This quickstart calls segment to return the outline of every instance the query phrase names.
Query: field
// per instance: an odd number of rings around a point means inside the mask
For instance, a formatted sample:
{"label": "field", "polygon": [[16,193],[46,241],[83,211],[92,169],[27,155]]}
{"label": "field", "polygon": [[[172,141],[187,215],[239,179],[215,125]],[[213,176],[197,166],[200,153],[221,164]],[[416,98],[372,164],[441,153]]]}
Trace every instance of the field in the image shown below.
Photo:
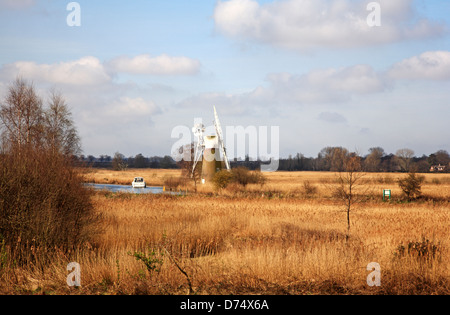
{"label": "field", "polygon": [[[219,191],[201,185],[195,195],[191,183],[172,189],[188,191],[188,195],[133,195],[98,192],[92,197],[96,210],[102,216],[101,231],[92,243],[68,257],[63,255],[43,269],[31,268],[17,269],[1,274],[1,293],[68,294],[276,294],[450,294],[450,240],[448,230],[450,223],[450,174],[424,174],[423,198],[410,202],[403,199],[396,181],[402,174],[366,174],[355,188],[354,193],[360,196],[352,207],[350,214],[351,222],[348,235],[345,205],[332,195],[336,182],[336,173],[292,172],[266,173],[267,181],[264,186],[250,185],[245,188],[235,186]],[[88,182],[129,184],[134,176],[143,176],[150,186],[163,186],[170,177],[179,177],[179,170],[129,170],[121,172],[106,170],[96,170],[85,175]],[[81,288],[69,288],[66,283],[68,262],[77,261],[81,267]],[[368,263],[377,262],[381,268],[381,286],[369,286],[367,279],[372,270],[367,270]],[[392,189],[392,200],[386,203],[382,200],[382,189]]]}

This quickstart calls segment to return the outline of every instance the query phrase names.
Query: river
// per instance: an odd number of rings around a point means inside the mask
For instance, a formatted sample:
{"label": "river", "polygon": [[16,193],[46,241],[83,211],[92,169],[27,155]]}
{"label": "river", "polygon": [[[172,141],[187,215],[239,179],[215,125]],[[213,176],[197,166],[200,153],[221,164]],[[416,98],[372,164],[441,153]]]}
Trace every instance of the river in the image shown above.
{"label": "river", "polygon": [[136,194],[160,194],[164,193],[164,191],[163,187],[154,187],[138,188],[134,188],[131,186],[122,185],[100,184],[85,184],[89,187],[92,187],[97,190],[104,190],[112,192],[120,192]]}

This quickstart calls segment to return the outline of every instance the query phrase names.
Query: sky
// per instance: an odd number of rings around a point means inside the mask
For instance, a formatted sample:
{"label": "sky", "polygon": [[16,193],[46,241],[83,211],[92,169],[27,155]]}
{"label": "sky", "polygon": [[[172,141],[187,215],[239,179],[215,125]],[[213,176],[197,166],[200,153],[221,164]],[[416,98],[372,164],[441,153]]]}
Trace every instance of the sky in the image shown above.
{"label": "sky", "polygon": [[279,127],[279,156],[286,157],[300,153],[313,158],[326,146],[341,146],[364,155],[373,147],[383,147],[386,153],[395,153],[398,149],[410,148],[419,156],[442,150],[450,151],[450,32],[450,0],[421,1],[405,0],[220,0],[121,1],[79,0],[77,9],[69,5],[72,1],[54,0],[0,0],[0,103],[4,100],[11,82],[19,76],[32,83],[45,102],[52,88],[60,91],[66,100],[82,140],[83,154],[97,156],[119,152],[127,156],[168,156],[180,138],[172,132],[181,125],[191,129],[200,118],[207,127],[213,124],[215,105],[224,131],[230,126]]}

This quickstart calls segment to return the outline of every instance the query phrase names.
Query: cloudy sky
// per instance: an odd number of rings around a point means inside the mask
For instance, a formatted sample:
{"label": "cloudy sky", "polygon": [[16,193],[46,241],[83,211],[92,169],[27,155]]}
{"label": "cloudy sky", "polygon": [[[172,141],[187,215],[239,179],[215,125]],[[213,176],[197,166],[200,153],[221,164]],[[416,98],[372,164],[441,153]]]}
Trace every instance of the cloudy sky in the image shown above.
{"label": "cloudy sky", "polygon": [[[213,105],[217,108],[223,126],[280,126],[280,153],[282,157],[298,153],[313,157],[325,146],[341,146],[366,154],[369,148],[379,146],[392,153],[401,148],[411,148],[418,156],[442,150],[450,151],[450,1],[377,0],[380,11],[366,0],[189,0],[78,1],[81,26],[69,26],[67,19],[77,22],[76,9],[66,10],[70,1],[56,0],[0,0],[0,99],[4,99],[9,84],[18,76],[30,80],[45,100],[51,88],[61,91],[71,109],[82,140],[84,155],[113,154],[118,151],[130,157],[140,153],[149,156],[170,154],[178,138],[172,138],[172,131],[178,126],[193,127],[195,119],[201,118],[206,126],[213,124]],[[381,26],[373,25],[379,12]]]}

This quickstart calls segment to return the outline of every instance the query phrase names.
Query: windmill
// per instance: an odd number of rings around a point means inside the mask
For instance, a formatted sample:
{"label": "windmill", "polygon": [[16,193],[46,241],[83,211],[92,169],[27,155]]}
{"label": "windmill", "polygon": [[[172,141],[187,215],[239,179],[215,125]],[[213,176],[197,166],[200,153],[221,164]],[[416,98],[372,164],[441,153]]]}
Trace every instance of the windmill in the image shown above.
{"label": "windmill", "polygon": [[202,160],[202,184],[206,180],[210,180],[214,175],[219,167],[216,163],[220,161],[219,149],[222,154],[226,169],[230,171],[230,164],[227,157],[224,143],[222,130],[215,106],[214,106],[214,124],[216,135],[208,136],[205,135],[205,128],[203,124],[196,124],[193,128],[193,132],[197,139],[197,143],[194,150],[194,160],[191,177],[194,173],[199,161]]}
{"label": "windmill", "polygon": [[194,161],[192,170],[191,174],[191,178],[194,174],[196,167],[198,163],[202,158],[205,147],[204,135],[205,129],[204,125],[200,123],[199,123],[194,126],[192,130],[194,134],[197,138],[197,143],[194,150]]}

